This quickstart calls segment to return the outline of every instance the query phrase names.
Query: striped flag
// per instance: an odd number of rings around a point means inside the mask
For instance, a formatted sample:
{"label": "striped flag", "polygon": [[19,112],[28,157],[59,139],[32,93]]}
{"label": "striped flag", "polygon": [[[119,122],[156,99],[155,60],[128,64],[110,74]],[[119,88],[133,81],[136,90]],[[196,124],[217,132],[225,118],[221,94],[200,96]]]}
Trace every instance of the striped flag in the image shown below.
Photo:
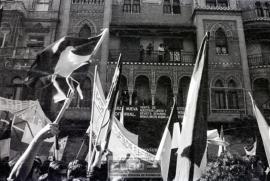
{"label": "striped flag", "polygon": [[160,163],[161,168],[161,172],[163,180],[170,180],[176,175],[173,173],[175,169],[176,156],[175,158],[176,148],[178,147],[180,132],[180,127],[178,117],[177,108],[175,102],[174,103],[167,124],[163,133],[163,135],[155,157],[155,161]]}
{"label": "striped flag", "polygon": [[[79,84],[76,80],[71,77],[71,74],[76,70],[82,66],[91,62],[92,57],[96,54],[108,31],[108,29],[104,29],[104,30],[100,35],[86,39],[82,38],[71,37],[67,36],[62,38],[45,48],[42,52],[38,54],[36,60],[29,70],[26,85],[33,86],[39,79],[46,84],[52,83],[57,91],[57,93],[54,97],[55,102],[63,100],[67,97],[65,91],[63,91],[57,81],[58,77],[66,78],[68,87],[73,90],[72,83],[76,83],[74,84],[77,85],[77,90],[82,99],[83,97],[79,88]],[[72,81],[68,83],[70,77]]]}
{"label": "striped flag", "polygon": [[180,147],[178,148],[178,152],[176,174],[175,181],[197,180],[201,175],[202,167],[205,167],[206,150],[207,142],[207,104],[206,106],[207,98],[207,74],[206,67],[204,68],[205,63],[207,60],[206,56],[207,52],[207,46],[208,32],[203,39],[202,43],[197,56],[188,92],[187,101],[182,123],[182,131],[180,137]]}
{"label": "striped flag", "polygon": [[261,136],[263,142],[264,148],[266,155],[268,163],[269,166],[270,164],[270,144],[269,146],[270,140],[270,136],[269,132],[270,128],[263,115],[255,103],[255,102],[250,92],[249,93],[252,103],[253,108],[253,112],[257,120],[257,122]]}

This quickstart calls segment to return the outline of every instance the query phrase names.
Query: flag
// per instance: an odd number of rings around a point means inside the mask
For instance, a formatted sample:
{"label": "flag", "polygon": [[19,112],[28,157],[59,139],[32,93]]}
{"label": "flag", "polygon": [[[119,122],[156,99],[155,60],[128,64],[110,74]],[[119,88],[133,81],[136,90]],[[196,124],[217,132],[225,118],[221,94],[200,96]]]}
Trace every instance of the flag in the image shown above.
{"label": "flag", "polygon": [[268,163],[269,166],[270,164],[270,144],[269,146],[270,140],[270,136],[269,132],[270,128],[263,115],[255,103],[255,102],[250,92],[249,93],[252,103],[253,108],[253,112],[257,120],[257,122],[261,136],[263,142],[264,148],[266,155]]}
{"label": "flag", "polygon": [[[220,154],[226,150],[226,146],[220,145],[219,144],[218,157],[219,157],[222,155]],[[225,142],[225,139],[223,130],[223,126],[221,126],[220,137],[221,140]]]}
{"label": "flag", "polygon": [[138,158],[145,161],[153,163],[155,157],[156,156],[139,147],[137,146],[139,145],[133,142],[138,142],[138,138],[136,134],[136,136],[130,136],[133,134],[125,130],[124,131],[122,125],[115,117],[113,121],[113,122],[110,136],[108,145],[108,149],[112,152],[114,160],[120,160],[126,157],[128,153],[132,159],[136,159]]}
{"label": "flag", "polygon": [[222,140],[219,134],[217,129],[213,129],[215,130],[208,130],[207,133],[207,143],[209,144],[221,146],[227,146],[230,144],[223,139],[224,140]]}
{"label": "flag", "polygon": [[177,163],[176,174],[175,180],[179,181],[192,180],[196,180],[201,177],[201,172],[205,167],[206,150],[207,140],[207,100],[207,73],[205,65],[207,60],[206,56],[207,52],[206,46],[207,47],[208,32],[203,39],[201,46],[197,55],[196,61],[194,67],[192,76],[187,97],[187,101],[183,118],[182,124],[182,128],[180,138],[180,146],[178,149]]}
{"label": "flag", "polygon": [[13,116],[10,112],[6,111],[0,111],[0,160],[4,159],[5,158],[10,156],[10,150],[11,132],[11,128],[13,117]]}
{"label": "flag", "polygon": [[255,156],[256,155],[257,143],[257,139],[255,139],[254,143],[244,146],[244,148],[246,155],[251,156]]}
{"label": "flag", "polygon": [[56,151],[56,147],[55,143],[53,144],[50,150],[50,154],[52,155],[56,155],[55,156],[58,160],[62,160],[64,153],[66,145],[68,140],[68,136],[67,136],[65,137],[64,137],[60,139],[59,138],[58,145],[59,143],[59,147],[58,151]]}
{"label": "flag", "polygon": [[[91,61],[92,56],[96,54],[105,36],[108,32],[108,29],[104,29],[104,31],[100,35],[86,39],[82,38],[72,37],[67,36],[62,38],[45,48],[42,52],[38,54],[36,60],[31,67],[28,73],[27,84],[33,86],[39,79],[46,84],[52,82],[57,91],[55,98],[54,96],[55,101],[59,101],[65,99],[66,95],[60,86],[57,81],[57,77],[66,78],[67,84],[70,89],[73,90],[72,83],[77,84],[77,90],[82,99],[81,91],[79,88],[79,84],[76,80],[71,77],[71,75],[75,70]],[[68,79],[71,78],[71,81]]]}
{"label": "flag", "polygon": [[[175,100],[169,117],[169,118],[164,131],[163,134],[161,141],[156,154],[155,159],[156,162],[160,162],[161,170],[161,172],[163,180],[168,180],[169,172],[170,164],[175,164],[176,159],[175,156],[175,160],[171,159],[171,156],[174,156],[174,154],[172,154],[172,149],[178,148],[179,144],[177,144],[181,141],[179,140],[180,132],[180,128],[178,118],[177,108],[175,102]],[[174,174],[173,177],[175,176]]]}
{"label": "flag", "polygon": [[[46,116],[43,111],[38,101],[27,101],[13,100],[0,97],[0,111],[5,111],[10,112],[10,115],[12,115],[11,138],[10,146],[11,150],[20,152],[24,152],[27,147],[37,133],[45,126],[51,122]],[[44,155],[48,155],[49,148],[53,145],[49,142],[45,142],[42,147],[40,154]]]}
{"label": "flag", "polygon": [[[121,66],[120,59],[121,61],[121,56],[120,54],[118,62],[116,66],[111,85],[109,92],[105,101],[105,107],[95,108],[100,110],[99,114],[101,115],[100,117],[94,116],[92,111],[89,133],[90,131],[90,137],[92,136],[91,132],[93,131],[93,132],[96,136],[95,145],[100,144],[101,148],[101,152],[105,150],[106,149],[108,145],[108,141],[114,116],[114,113],[117,101],[119,87],[121,71]],[[99,78],[97,78],[97,69],[96,67],[95,79],[94,83],[100,84],[100,86],[94,85],[92,104],[92,106],[97,104],[101,105],[102,105],[102,99],[100,99],[101,97],[102,98],[101,94],[103,94],[102,88],[101,90],[100,88],[101,86]],[[89,163],[91,164],[93,160],[93,155],[95,154],[91,153],[93,154],[88,154],[90,157]],[[97,95],[99,95],[99,99],[97,99]],[[95,129],[95,125],[97,125],[97,129]],[[90,140],[90,145],[92,142],[90,138]],[[96,103],[96,101],[99,101],[99,103]],[[92,109],[94,110],[95,105]],[[93,126],[91,126],[92,123]]]}

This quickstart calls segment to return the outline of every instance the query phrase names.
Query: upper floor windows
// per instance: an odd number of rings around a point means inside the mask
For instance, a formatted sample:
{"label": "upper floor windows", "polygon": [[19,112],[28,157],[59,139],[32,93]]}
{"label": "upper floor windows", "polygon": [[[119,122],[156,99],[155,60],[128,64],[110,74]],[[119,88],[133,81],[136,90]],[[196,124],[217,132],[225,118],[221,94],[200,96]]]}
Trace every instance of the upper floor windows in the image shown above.
{"label": "upper floor windows", "polygon": [[217,7],[215,6],[224,7],[228,7],[229,3],[228,4],[228,0],[206,0],[206,5],[212,7]]}
{"label": "upper floor windows", "polygon": [[104,4],[104,0],[72,0],[72,4]]}
{"label": "upper floor windows", "polygon": [[123,12],[132,13],[140,13],[141,9],[140,8],[140,0],[124,0],[123,8]]}
{"label": "upper floor windows", "polygon": [[216,52],[216,54],[228,54],[228,49],[227,38],[224,31],[220,28],[216,31],[215,36]]}
{"label": "upper floor windows", "polygon": [[163,5],[163,13],[166,14],[180,14],[181,12],[180,0],[164,0]]}
{"label": "upper floor windows", "polygon": [[255,3],[255,5],[256,13],[258,17],[270,17],[270,6],[269,2],[262,3],[258,1]]}
{"label": "upper floor windows", "polygon": [[37,0],[36,3],[35,7],[36,11],[48,11],[50,7],[51,0]]}

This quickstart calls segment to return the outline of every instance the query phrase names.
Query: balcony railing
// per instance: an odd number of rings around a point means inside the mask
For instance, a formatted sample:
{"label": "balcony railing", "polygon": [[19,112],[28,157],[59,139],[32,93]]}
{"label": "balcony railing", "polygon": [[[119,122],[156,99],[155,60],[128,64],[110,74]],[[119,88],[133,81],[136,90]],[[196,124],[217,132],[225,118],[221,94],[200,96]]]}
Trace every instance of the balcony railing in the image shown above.
{"label": "balcony railing", "polygon": [[42,47],[30,47],[32,48],[26,47],[6,47],[4,48],[0,48],[0,58],[8,58],[25,59],[35,59],[37,54],[38,53],[44,48]]}
{"label": "balcony railing", "polygon": [[250,55],[248,56],[248,60],[249,66],[259,66],[270,65],[270,53],[264,53],[262,54],[258,54]]}
{"label": "balcony railing", "polygon": [[195,53],[193,52],[179,51],[173,51],[163,52],[161,53],[157,51],[147,52],[145,51],[144,53],[139,51],[140,50],[115,50],[111,49],[109,52],[109,60],[112,61],[117,61],[118,57],[121,52],[122,56],[122,60],[125,62],[174,62],[186,64],[194,64],[195,60]]}
{"label": "balcony railing", "polygon": [[270,10],[268,9],[263,9],[259,8],[257,9],[252,9],[246,10],[242,12],[242,15],[244,22],[251,21],[270,21]]}

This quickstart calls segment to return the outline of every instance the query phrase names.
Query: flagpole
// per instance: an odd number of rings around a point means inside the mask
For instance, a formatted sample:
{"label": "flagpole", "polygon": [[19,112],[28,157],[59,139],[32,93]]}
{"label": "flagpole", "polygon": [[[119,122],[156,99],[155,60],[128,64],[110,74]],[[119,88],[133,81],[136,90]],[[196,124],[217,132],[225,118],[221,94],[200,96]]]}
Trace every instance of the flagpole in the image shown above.
{"label": "flagpole", "polygon": [[[94,151],[97,145],[98,140],[100,136],[102,127],[103,126],[106,114],[106,112],[109,106],[109,101],[107,100],[110,100],[112,95],[113,90],[111,88],[109,92],[109,93],[106,99],[106,104],[105,108],[103,112],[102,120],[100,125],[98,133],[96,137],[96,141],[94,145],[93,151]],[[91,161],[87,163],[90,165],[90,167],[89,167],[90,169],[92,163],[94,158],[93,155],[95,154],[91,154],[90,160],[88,161]],[[120,62],[121,58],[121,54],[120,53],[116,67],[119,67]],[[91,170],[87,170],[89,171]]]}
{"label": "flagpole", "polygon": [[[60,121],[63,116],[64,113],[67,108],[68,108],[71,101],[74,95],[74,92],[72,91],[70,91],[70,93],[67,98],[66,98],[64,103],[56,118],[53,123],[55,124],[59,124]],[[58,160],[58,152],[59,148],[58,139],[58,135],[56,135],[55,138],[55,159]]]}
{"label": "flagpole", "polygon": [[88,171],[90,171],[91,165],[92,149],[92,141],[93,137],[92,139],[93,129],[93,113],[94,101],[96,100],[93,100],[95,97],[95,89],[96,85],[97,71],[97,66],[95,66],[94,81],[93,86],[92,101],[91,116],[90,124],[89,139],[89,144],[88,159]]}

